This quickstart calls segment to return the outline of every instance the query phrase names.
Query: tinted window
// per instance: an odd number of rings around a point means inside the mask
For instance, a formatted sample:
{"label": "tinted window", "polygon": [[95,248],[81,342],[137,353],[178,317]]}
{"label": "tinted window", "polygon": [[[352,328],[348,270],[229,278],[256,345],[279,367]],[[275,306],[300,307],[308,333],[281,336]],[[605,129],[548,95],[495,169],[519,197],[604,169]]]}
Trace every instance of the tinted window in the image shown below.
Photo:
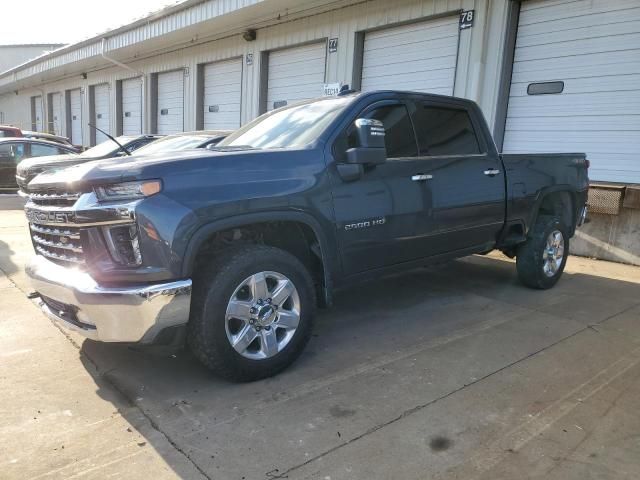
{"label": "tinted window", "polygon": [[35,157],[55,155],[59,153],[59,149],[55,147],[47,145],[35,144],[31,144],[31,157]]}
{"label": "tinted window", "polygon": [[[401,157],[409,157],[416,156],[417,152],[416,141],[406,107],[403,105],[390,105],[376,108],[366,113],[363,117],[367,118],[380,120],[383,124],[385,129],[385,144],[388,158]],[[349,148],[353,147],[357,147],[355,133],[353,130],[348,137]]]}
{"label": "tinted window", "polygon": [[4,143],[0,145],[0,161],[16,163],[20,162],[25,156],[25,148],[24,144],[20,143]]}
{"label": "tinted window", "polygon": [[467,110],[418,104],[414,117],[420,151],[420,155],[465,155],[481,153],[476,135]]}

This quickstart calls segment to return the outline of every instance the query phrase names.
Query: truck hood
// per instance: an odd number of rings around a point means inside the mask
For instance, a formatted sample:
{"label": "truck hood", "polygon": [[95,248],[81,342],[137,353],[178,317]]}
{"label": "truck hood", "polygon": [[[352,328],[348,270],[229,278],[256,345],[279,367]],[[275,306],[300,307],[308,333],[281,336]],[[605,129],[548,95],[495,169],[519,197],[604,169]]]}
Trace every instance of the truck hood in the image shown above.
{"label": "truck hood", "polygon": [[130,181],[158,178],[162,179],[184,169],[211,169],[211,163],[226,159],[246,159],[247,157],[281,155],[286,154],[288,150],[251,150],[214,151],[199,149],[185,151],[160,153],[152,155],[137,155],[87,162],[66,168],[46,172],[37,176],[29,185],[30,190],[61,188],[77,191],[89,189],[93,186]]}
{"label": "truck hood", "polygon": [[29,158],[21,161],[17,167],[17,174],[23,176],[30,172],[37,172],[39,173],[49,169],[51,167],[66,166],[88,160],[76,154],[63,154],[61,155],[55,155]]}

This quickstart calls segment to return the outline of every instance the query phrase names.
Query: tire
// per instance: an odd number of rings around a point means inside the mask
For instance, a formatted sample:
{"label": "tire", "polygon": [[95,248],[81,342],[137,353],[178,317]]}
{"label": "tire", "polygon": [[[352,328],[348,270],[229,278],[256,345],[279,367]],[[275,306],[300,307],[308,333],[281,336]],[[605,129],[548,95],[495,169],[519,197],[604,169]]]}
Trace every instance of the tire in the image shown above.
{"label": "tire", "polygon": [[[275,375],[293,363],[304,349],[311,335],[316,306],[315,289],[309,272],[297,258],[282,250],[273,247],[258,245],[246,245],[223,251],[209,265],[203,265],[195,275],[190,318],[187,331],[187,341],[193,353],[201,362],[218,376],[237,382],[253,381]],[[287,295],[286,300],[277,305]],[[231,342],[236,342],[235,349]]]}
{"label": "tire", "polygon": [[[528,287],[538,289],[548,289],[554,286],[562,275],[569,252],[569,239],[568,230],[559,217],[540,215],[530,233],[527,241],[519,246],[517,250],[516,261],[518,275],[521,282]],[[557,243],[558,235],[561,235],[562,245],[561,259],[559,258],[560,250],[553,245]],[[547,252],[548,243],[553,233],[555,241],[548,248],[555,249],[555,253]]]}

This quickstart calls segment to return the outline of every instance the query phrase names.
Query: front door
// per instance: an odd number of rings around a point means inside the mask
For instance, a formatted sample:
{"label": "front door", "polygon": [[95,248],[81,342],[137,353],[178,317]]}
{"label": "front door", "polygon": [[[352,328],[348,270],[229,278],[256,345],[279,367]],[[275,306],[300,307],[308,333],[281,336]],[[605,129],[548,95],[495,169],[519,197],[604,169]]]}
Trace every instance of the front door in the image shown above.
{"label": "front door", "polygon": [[[406,105],[398,101],[383,101],[370,106],[360,114],[358,118],[371,118],[379,120],[384,124],[387,159],[383,165],[365,166],[363,176],[357,180],[346,183],[336,176],[333,198],[338,241],[340,245],[344,271],[348,275],[417,259],[426,256],[428,250],[423,236],[432,229],[430,198],[426,194],[424,183],[417,176],[424,171],[426,161],[417,155],[417,143]],[[358,147],[354,129],[350,126],[336,141],[334,149],[335,159],[339,161],[349,147]]]}

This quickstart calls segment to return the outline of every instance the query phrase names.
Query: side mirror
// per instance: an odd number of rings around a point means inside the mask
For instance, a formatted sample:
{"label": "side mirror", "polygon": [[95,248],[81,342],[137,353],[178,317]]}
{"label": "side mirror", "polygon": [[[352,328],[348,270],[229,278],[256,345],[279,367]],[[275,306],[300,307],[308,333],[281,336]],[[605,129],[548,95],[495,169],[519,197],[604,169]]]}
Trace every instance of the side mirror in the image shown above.
{"label": "side mirror", "polygon": [[385,132],[383,123],[380,120],[360,118],[355,121],[355,131],[359,147],[347,149],[347,162],[351,164],[370,165],[383,164],[386,160]]}

